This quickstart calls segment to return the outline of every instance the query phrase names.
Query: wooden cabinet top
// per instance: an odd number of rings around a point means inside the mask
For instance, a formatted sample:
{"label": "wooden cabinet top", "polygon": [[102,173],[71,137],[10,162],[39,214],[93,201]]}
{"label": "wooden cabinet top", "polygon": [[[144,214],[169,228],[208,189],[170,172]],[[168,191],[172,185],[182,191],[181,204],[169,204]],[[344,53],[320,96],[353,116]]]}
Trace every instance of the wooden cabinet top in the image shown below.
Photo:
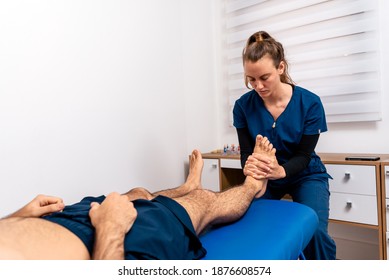
{"label": "wooden cabinet top", "polygon": [[[382,164],[389,165],[389,154],[380,154],[358,153],[318,153],[323,162],[329,164],[333,163],[336,164],[348,164],[369,165],[378,165]],[[210,153],[202,153],[203,158],[214,159],[233,159],[240,160],[240,154],[234,154]],[[378,156],[381,158],[376,161],[372,161],[358,160],[360,161],[352,160],[353,161],[344,159],[351,156]]]}
{"label": "wooden cabinet top", "polygon": [[239,154],[235,154],[231,155],[232,154],[215,153],[202,153],[203,158],[212,159],[222,159],[220,158],[229,159],[233,159],[240,160],[240,156]]}
{"label": "wooden cabinet top", "polygon": [[[388,162],[389,164],[389,154],[380,154],[358,153],[318,153],[323,162],[328,164],[332,163],[339,164],[350,164],[371,165],[379,165],[383,163]],[[346,160],[346,157],[357,157],[360,156],[376,156],[380,157],[380,159],[375,161],[361,160]]]}

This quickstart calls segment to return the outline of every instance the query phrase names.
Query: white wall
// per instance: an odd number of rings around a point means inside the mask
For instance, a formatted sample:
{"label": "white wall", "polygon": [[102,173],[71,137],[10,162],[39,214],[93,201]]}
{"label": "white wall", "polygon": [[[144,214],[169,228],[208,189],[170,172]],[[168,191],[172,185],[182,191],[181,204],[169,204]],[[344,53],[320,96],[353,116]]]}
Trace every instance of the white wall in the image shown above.
{"label": "white wall", "polygon": [[190,148],[189,153],[195,148],[205,152],[215,149],[220,138],[219,125],[220,106],[217,105],[218,100],[217,87],[218,80],[216,79],[218,66],[218,58],[216,50],[218,37],[218,29],[217,14],[221,12],[217,1],[194,1],[188,0],[186,1],[180,1],[182,6],[183,59],[184,67],[184,72],[183,89],[185,93],[186,103],[187,117],[185,121],[187,129],[187,146]]}
{"label": "white wall", "polygon": [[[328,125],[328,132],[322,134],[319,141],[316,151],[321,152],[358,153],[389,153],[389,69],[387,66],[389,59],[389,34],[386,30],[389,23],[388,10],[389,12],[389,1],[379,0],[380,8],[380,26],[382,31],[380,35],[380,42],[372,42],[372,44],[380,44],[381,48],[381,75],[382,81],[381,85],[382,103],[382,120],[377,122],[340,123]],[[223,93],[223,86],[222,84],[219,99],[223,107],[221,110],[221,125],[222,141],[219,145],[226,143],[238,143],[235,128],[229,126],[228,105],[228,98]]]}
{"label": "white wall", "polygon": [[38,1],[0,1],[0,217],[13,211],[39,193],[62,196],[66,203],[72,203],[85,195],[100,195],[114,190],[123,192],[136,185],[145,186],[152,190],[176,186],[184,181],[188,155],[193,148],[206,150],[214,146],[216,126],[214,115],[212,53],[212,5],[209,1],[151,0],[127,1],[123,0],[97,1],[90,0]]}
{"label": "white wall", "polygon": [[[229,100],[224,94],[225,79],[220,67],[221,56],[220,43],[224,39],[220,31],[221,1],[159,0],[113,0],[109,1],[75,0],[58,1],[44,0],[25,1],[8,0],[0,2],[0,217],[14,210],[40,192],[62,196],[68,204],[85,195],[98,195],[114,190],[122,192],[135,185],[142,185],[154,190],[179,185],[185,178],[188,155],[192,149],[197,148],[204,152],[237,142],[235,129],[229,126]],[[358,152],[389,153],[388,109],[389,75],[386,63],[389,58],[389,34],[381,33],[382,60],[382,121],[369,123],[329,124],[329,131],[322,135],[317,150],[321,152]],[[380,0],[381,24],[383,30],[389,23],[385,11],[389,10],[389,2]]]}

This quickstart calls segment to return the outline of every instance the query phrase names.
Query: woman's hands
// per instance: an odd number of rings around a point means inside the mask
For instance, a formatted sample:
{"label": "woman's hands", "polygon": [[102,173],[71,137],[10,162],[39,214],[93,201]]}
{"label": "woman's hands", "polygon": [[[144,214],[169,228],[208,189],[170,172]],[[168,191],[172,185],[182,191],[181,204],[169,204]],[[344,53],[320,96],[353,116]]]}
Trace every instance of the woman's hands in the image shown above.
{"label": "woman's hands", "polygon": [[[245,176],[250,176],[256,179],[265,179],[274,180],[286,177],[286,174],[284,168],[278,164],[277,157],[276,159],[275,153],[262,152],[260,148],[259,149],[255,148],[253,154],[249,156],[245,164],[243,171]],[[270,142],[266,137],[262,137],[262,145],[267,147]]]}

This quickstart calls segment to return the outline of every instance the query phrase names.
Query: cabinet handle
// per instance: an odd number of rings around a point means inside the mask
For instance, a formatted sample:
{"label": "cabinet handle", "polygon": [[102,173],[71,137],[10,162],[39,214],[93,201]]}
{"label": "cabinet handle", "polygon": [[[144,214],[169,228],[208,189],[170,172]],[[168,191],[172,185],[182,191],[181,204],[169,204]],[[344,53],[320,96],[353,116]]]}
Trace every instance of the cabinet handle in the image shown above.
{"label": "cabinet handle", "polygon": [[353,202],[350,201],[346,202],[346,206],[347,208],[351,208],[352,207],[352,203]]}
{"label": "cabinet handle", "polygon": [[389,176],[389,171],[386,171],[386,175]]}
{"label": "cabinet handle", "polygon": [[213,168],[217,168],[217,164],[213,163],[212,166]]}
{"label": "cabinet handle", "polygon": [[345,176],[347,180],[348,179],[351,177],[351,173],[349,172],[345,172]]}

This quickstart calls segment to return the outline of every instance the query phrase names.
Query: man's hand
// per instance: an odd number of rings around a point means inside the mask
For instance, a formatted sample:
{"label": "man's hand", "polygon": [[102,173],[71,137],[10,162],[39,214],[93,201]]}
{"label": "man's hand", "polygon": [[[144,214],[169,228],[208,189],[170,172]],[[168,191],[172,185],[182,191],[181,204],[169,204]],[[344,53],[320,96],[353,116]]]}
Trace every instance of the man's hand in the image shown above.
{"label": "man's hand", "polygon": [[38,195],[31,201],[22,208],[9,216],[7,217],[40,217],[51,213],[56,212],[62,211],[65,206],[62,199],[58,197],[49,196],[45,195]]}
{"label": "man's hand", "polygon": [[94,259],[124,259],[124,239],[126,234],[131,228],[137,217],[137,212],[133,205],[133,203],[128,200],[127,196],[115,192],[108,195],[102,203],[92,202],[89,214],[92,224],[96,230],[96,238],[93,256]]}

